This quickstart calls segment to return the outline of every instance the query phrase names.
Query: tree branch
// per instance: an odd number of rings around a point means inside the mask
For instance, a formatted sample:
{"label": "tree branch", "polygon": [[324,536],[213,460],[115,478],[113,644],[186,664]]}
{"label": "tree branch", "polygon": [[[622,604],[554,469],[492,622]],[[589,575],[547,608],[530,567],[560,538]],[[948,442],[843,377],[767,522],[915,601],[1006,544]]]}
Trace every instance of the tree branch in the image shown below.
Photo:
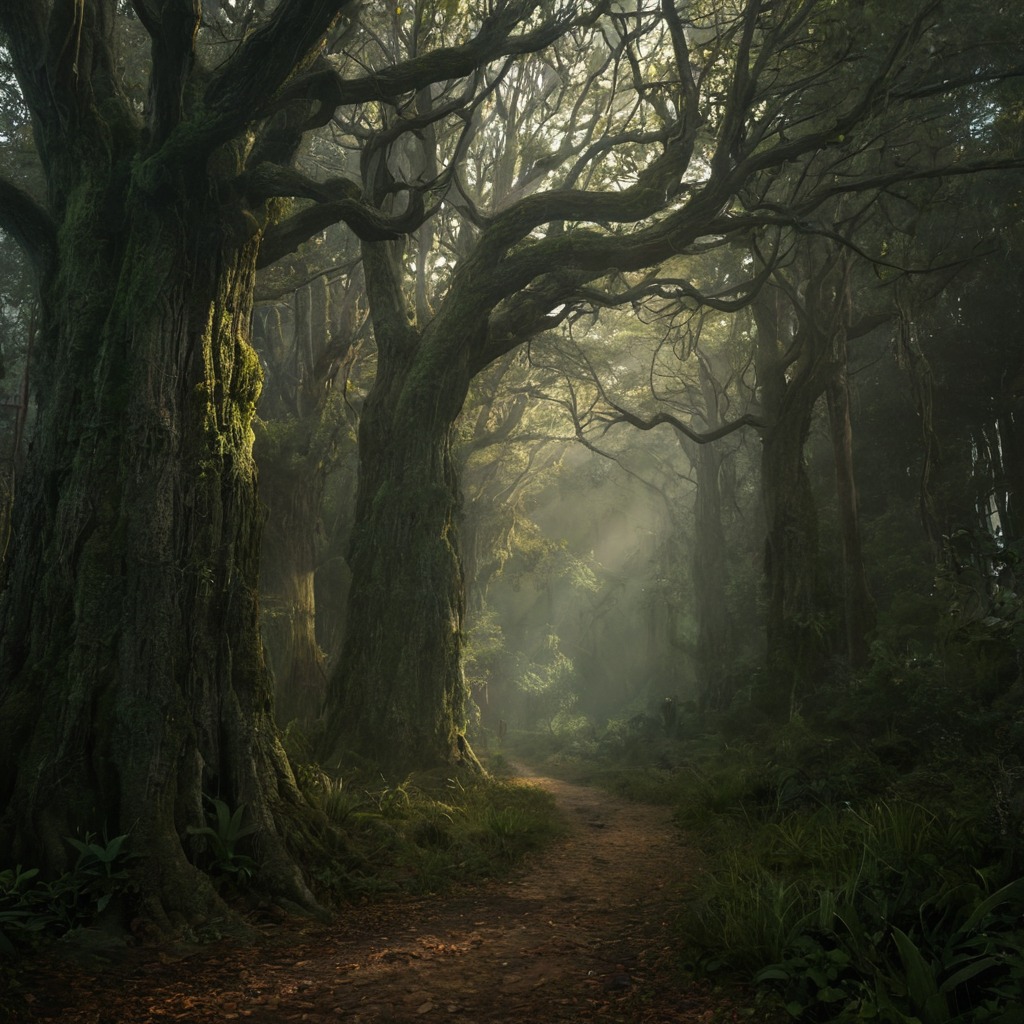
{"label": "tree branch", "polygon": [[151,137],[154,147],[159,146],[184,116],[184,96],[187,83],[195,62],[195,42],[201,20],[202,8],[199,0],[132,0],[132,6],[151,39],[150,109],[149,113]]}
{"label": "tree branch", "polygon": [[256,201],[276,196],[289,196],[310,199],[315,202],[270,228],[264,238],[258,263],[259,268],[266,267],[292,252],[303,242],[333,224],[344,222],[363,241],[385,241],[397,239],[418,227],[433,211],[426,211],[422,194],[410,190],[408,209],[398,216],[389,218],[362,201],[360,188],[354,182],[340,178],[320,183],[306,177],[295,170],[264,164],[238,181],[248,199]]}
{"label": "tree branch", "polygon": [[43,276],[52,268],[56,254],[57,242],[56,229],[48,213],[26,192],[4,179],[0,179],[0,227],[16,241],[32,262],[38,275]]}
{"label": "tree branch", "polygon": [[[554,42],[573,26],[593,23],[605,8],[605,2],[597,3],[588,15],[579,18],[571,14],[553,17],[537,28],[519,35],[512,35],[515,29],[528,21],[533,14],[544,5],[536,0],[516,0],[496,6],[498,11],[486,18],[474,38],[460,46],[443,47],[357,79],[344,79],[336,75],[333,82],[335,93],[332,101],[335,107],[366,102],[390,102],[433,83],[467,77],[483,64],[502,56],[522,55],[543,49]],[[288,103],[293,97],[293,89],[304,87],[297,81],[282,89],[275,99],[275,103]]]}
{"label": "tree branch", "polygon": [[641,430],[647,431],[663,424],[668,424],[691,441],[701,445],[713,442],[747,426],[760,430],[768,429],[770,424],[762,418],[749,413],[709,431],[699,432],[668,412],[659,411],[647,420],[627,410],[603,395],[605,401],[619,415],[612,422],[625,422]]}
{"label": "tree branch", "polygon": [[[233,56],[219,70],[206,89],[205,104],[215,120],[214,137],[221,141],[234,135],[236,131],[251,120],[264,117],[296,97],[288,95],[287,87],[281,97],[277,95],[318,46],[343,10],[353,5],[356,0],[281,0],[266,22],[246,39]],[[308,83],[304,83],[299,98],[304,98]]]}

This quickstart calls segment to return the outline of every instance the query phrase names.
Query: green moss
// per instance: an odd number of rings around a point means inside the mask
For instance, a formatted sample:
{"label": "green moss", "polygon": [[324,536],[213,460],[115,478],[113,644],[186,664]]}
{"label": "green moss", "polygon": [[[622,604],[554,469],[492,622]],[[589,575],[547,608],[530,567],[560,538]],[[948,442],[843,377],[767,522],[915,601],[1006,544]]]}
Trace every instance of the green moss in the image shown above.
{"label": "green moss", "polygon": [[236,348],[237,357],[236,370],[236,386],[238,409],[244,429],[251,432],[252,423],[255,416],[256,408],[263,386],[263,370],[256,350],[243,338],[238,338]]}

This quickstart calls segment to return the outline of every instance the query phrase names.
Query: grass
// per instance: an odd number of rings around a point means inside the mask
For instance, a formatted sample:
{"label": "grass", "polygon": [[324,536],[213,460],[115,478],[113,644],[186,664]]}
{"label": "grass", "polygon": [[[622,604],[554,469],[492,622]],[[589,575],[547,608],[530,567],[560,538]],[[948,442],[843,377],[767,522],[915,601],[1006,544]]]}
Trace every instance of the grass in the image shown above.
{"label": "grass", "polygon": [[551,795],[526,783],[485,776],[446,772],[412,775],[398,784],[388,784],[380,779],[335,779],[312,767],[300,773],[303,790],[333,824],[343,829],[353,856],[333,870],[321,868],[314,880],[322,897],[335,901],[399,891],[420,894],[444,892],[459,884],[505,875],[528,854],[549,844],[563,829]]}

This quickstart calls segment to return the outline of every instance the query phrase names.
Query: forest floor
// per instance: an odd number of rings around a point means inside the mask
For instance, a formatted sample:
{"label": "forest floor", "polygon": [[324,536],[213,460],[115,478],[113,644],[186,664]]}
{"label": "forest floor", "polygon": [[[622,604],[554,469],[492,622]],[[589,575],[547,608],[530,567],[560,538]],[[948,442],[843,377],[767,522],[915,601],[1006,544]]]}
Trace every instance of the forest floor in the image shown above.
{"label": "forest floor", "polygon": [[529,781],[552,792],[568,826],[565,835],[506,878],[436,896],[390,898],[351,909],[331,925],[292,921],[258,926],[266,941],[172,948],[132,948],[88,965],[51,954],[28,962],[14,993],[12,1024],[56,1020],[69,1024],[124,1024],[182,1021],[199,1024],[237,1020],[265,1024],[389,1024],[454,1021],[544,1024],[563,1022],[651,1024],[707,1024],[739,1020],[741,1012],[722,994],[681,974],[671,928],[685,883],[699,867],[665,808],[627,802],[600,790],[534,775]]}

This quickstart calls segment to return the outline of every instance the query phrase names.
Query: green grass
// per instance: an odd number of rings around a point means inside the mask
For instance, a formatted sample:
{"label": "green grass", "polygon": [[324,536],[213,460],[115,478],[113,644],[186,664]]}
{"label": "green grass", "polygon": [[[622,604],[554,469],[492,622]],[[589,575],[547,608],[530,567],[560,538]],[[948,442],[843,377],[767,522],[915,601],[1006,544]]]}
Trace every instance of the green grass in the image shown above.
{"label": "green grass", "polygon": [[460,884],[504,875],[527,854],[543,848],[562,832],[562,824],[551,795],[527,783],[466,773],[442,772],[411,776],[397,784],[387,784],[382,780],[340,780],[308,767],[301,775],[304,792],[346,836],[352,856],[334,869],[321,866],[314,880],[324,898],[334,901],[394,892],[427,893],[444,892]]}

